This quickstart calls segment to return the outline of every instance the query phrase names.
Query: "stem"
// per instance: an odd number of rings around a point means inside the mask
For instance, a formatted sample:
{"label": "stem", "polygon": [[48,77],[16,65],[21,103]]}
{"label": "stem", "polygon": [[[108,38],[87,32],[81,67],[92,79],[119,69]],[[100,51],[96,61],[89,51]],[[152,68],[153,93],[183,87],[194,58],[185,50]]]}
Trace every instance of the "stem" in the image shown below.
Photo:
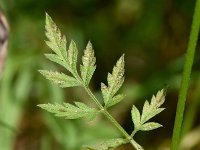
{"label": "stem", "polygon": [[[191,99],[192,99],[190,106],[188,107],[186,113],[185,111],[185,116],[184,118],[182,130],[181,137],[183,137],[189,132],[192,127],[194,123],[197,112],[199,108],[200,102],[199,97],[200,99],[200,86],[197,86]],[[197,85],[200,85],[200,80],[198,80],[197,83]]]}
{"label": "stem", "polygon": [[110,114],[102,105],[91,91],[88,86],[85,85],[80,77],[77,72],[72,74],[75,76],[74,77],[80,82],[85,90],[92,99],[103,113],[109,121],[111,121],[114,126],[116,126],[117,129],[123,134],[133,147],[135,147],[136,150],[143,150],[143,148],[133,139],[134,138],[130,136],[117,121]]}
{"label": "stem", "polygon": [[185,62],[184,67],[181,84],[178,101],[176,114],[175,123],[173,131],[173,135],[172,139],[171,150],[176,150],[178,149],[180,140],[183,117],[185,107],[185,103],[187,95],[189,84],[192,66],[194,58],[195,50],[197,42],[200,24],[200,0],[197,0],[194,12],[192,24],[189,41],[187,50],[186,54],[186,58]]}
{"label": "stem", "polygon": [[138,130],[134,129],[135,130],[131,133],[131,137],[135,137],[134,136]]}
{"label": "stem", "polygon": [[135,147],[136,150],[143,150],[143,148],[129,135],[116,120],[112,117],[108,111],[104,109],[104,108],[94,95],[88,87],[84,86],[83,86],[86,91],[91,98],[92,98],[99,108],[101,110],[102,110],[103,113],[109,121],[111,121],[114,126],[116,126],[117,129],[123,134],[133,147]]}
{"label": "stem", "polygon": [[102,105],[97,99],[88,87],[84,86],[83,86],[85,90],[92,99],[96,104],[99,108],[101,110],[104,112],[105,111],[103,106]]}

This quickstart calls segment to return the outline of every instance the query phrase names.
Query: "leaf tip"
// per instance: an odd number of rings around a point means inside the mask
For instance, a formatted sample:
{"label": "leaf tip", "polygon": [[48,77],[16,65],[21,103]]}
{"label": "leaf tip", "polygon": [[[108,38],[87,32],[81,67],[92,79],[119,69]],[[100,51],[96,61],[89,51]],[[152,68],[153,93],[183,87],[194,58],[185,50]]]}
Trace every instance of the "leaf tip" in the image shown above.
{"label": "leaf tip", "polygon": [[38,70],[39,73],[43,75],[47,72],[44,70]]}
{"label": "leaf tip", "polygon": [[39,107],[43,109],[44,108],[46,104],[38,104],[37,107]]}
{"label": "leaf tip", "polygon": [[47,12],[45,12],[46,19],[48,16],[49,16]]}
{"label": "leaf tip", "polygon": [[48,13],[46,12],[45,11],[46,23],[47,25],[49,21],[50,23],[52,20],[52,19]]}

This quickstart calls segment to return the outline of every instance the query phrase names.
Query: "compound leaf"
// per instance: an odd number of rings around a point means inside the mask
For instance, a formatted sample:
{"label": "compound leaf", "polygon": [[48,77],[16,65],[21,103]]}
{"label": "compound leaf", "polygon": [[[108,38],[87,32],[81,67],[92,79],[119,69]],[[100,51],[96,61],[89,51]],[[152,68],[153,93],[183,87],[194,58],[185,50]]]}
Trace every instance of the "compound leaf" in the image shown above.
{"label": "compound leaf", "polygon": [[166,108],[158,108],[164,103],[165,99],[165,92],[162,88],[162,90],[158,91],[155,97],[153,94],[153,96],[150,103],[146,100],[143,107],[142,113],[140,116],[140,113],[138,109],[133,105],[131,113],[132,114],[132,118],[134,125],[135,128],[133,132],[134,133],[140,130],[143,131],[147,131],[159,128],[160,127],[162,127],[162,125],[158,123],[152,122],[146,122],[148,121],[155,116],[164,110]]}

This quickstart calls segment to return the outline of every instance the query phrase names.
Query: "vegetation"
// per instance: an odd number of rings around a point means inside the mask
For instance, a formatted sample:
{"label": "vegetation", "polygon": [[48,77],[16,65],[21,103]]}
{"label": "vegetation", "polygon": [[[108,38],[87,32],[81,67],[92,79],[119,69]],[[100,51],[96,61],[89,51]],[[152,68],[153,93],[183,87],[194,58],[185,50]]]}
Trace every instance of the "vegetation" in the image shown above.
{"label": "vegetation", "polygon": [[[118,0],[114,1],[94,0],[84,0],[80,1],[70,0],[62,0],[58,1],[52,0],[0,0],[0,10],[8,20],[9,26],[8,51],[0,81],[0,141],[2,150],[36,150],[79,150],[83,148],[93,148],[97,145],[104,149],[109,146],[119,150],[130,150],[134,149],[130,142],[131,138],[145,149],[150,150],[176,149],[185,150],[200,150],[200,122],[199,118],[200,94],[200,66],[199,43],[197,39],[199,25],[198,12],[199,2],[194,0],[171,0],[167,1],[157,0],[153,1],[145,0]],[[56,53],[51,50],[45,45],[44,22],[44,11],[49,13],[63,32],[67,34],[66,38],[67,44],[65,53],[69,53],[70,39],[74,40],[73,44],[77,46],[77,72],[79,79],[95,97],[95,100],[87,92],[83,85],[78,82],[75,76],[71,74],[65,63],[57,65],[44,59],[42,55],[44,52],[47,58],[54,56],[58,58]],[[157,108],[167,108],[163,112],[144,123],[152,122],[159,123],[164,127],[146,132],[138,132],[142,129],[137,120],[131,118],[135,115],[141,121],[143,113],[143,107],[149,103],[149,108],[152,101],[152,93],[156,98],[159,91],[165,95],[165,90],[156,91],[167,86],[166,102]],[[111,90],[109,86],[117,87],[109,83],[107,79],[107,71],[113,78],[112,66],[120,59],[126,62],[125,73],[120,80],[125,79],[123,84],[115,94],[106,92]],[[80,111],[79,117],[73,112],[73,117],[77,117],[81,119],[64,119],[68,117],[56,117],[60,112],[50,113],[41,109],[38,104],[42,106],[59,106],[68,112],[66,105],[72,107],[71,112]],[[63,82],[52,84],[43,78],[37,70],[44,68],[43,74],[50,73],[60,74],[59,79],[65,78]],[[87,63],[83,64],[82,55],[84,58],[87,47],[91,51],[90,67],[86,67]],[[78,85],[73,88],[59,88],[68,86],[65,81],[71,81],[70,85]],[[109,113],[104,115],[96,101]],[[117,120],[114,124],[107,119],[108,115]],[[101,85],[107,89],[102,94]],[[125,132],[131,137],[126,139]],[[149,112],[156,111],[156,109],[149,109]],[[120,56],[124,53],[124,60]],[[116,127],[117,122],[120,126]]]}
{"label": "vegetation", "polygon": [[49,80],[63,88],[79,86],[83,87],[92,100],[95,102],[98,108],[91,108],[85,104],[81,102],[74,102],[75,106],[69,103],[59,104],[58,103],[52,104],[43,104],[37,105],[40,107],[54,114],[59,117],[63,117],[67,119],[75,119],[83,117],[88,117],[92,120],[99,113],[104,114],[107,119],[119,130],[124,137],[124,139],[120,138],[110,139],[96,144],[96,146],[83,146],[87,149],[100,150],[98,149],[105,150],[110,149],[129,142],[138,150],[144,149],[137,143],[136,143],[133,137],[137,131],[147,131],[151,130],[156,129],[162,126],[161,124],[153,122],[148,122],[150,119],[164,110],[164,108],[159,107],[164,103],[165,99],[165,94],[164,90],[159,91],[154,97],[153,95],[151,102],[145,101],[145,102],[141,116],[138,109],[133,105],[131,113],[134,126],[134,131],[129,135],[121,126],[111,115],[107,110],[110,107],[117,104],[124,98],[123,94],[116,94],[122,85],[124,81],[124,55],[121,56],[114,67],[112,73],[108,73],[107,79],[108,81],[108,86],[101,82],[101,89],[104,103],[104,107],[97,99],[91,91],[88,86],[91,79],[96,68],[96,60],[92,46],[92,45],[89,41],[87,45],[83,55],[82,60],[83,65],[80,66],[81,78],[79,75],[77,69],[77,58],[78,52],[77,47],[74,41],[71,41],[70,45],[68,50],[66,50],[66,44],[67,44],[65,36],[62,36],[60,31],[56,25],[50,17],[51,16],[46,15],[46,35],[48,39],[46,42],[49,47],[53,50],[54,54],[44,54],[48,59],[62,66],[70,72],[73,76],[66,75],[66,74],[53,71],[40,70],[40,73],[45,76]]}

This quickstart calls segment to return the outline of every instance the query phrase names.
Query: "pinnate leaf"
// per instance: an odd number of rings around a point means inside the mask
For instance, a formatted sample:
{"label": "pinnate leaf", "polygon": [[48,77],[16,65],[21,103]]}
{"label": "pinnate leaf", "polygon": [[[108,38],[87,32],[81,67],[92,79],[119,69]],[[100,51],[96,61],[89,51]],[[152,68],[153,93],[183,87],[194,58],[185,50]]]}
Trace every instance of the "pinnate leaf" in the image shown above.
{"label": "pinnate leaf", "polygon": [[141,130],[142,131],[147,131],[159,128],[160,127],[162,127],[162,125],[158,123],[152,122],[146,122],[148,121],[155,116],[164,110],[164,108],[158,108],[164,103],[165,99],[165,92],[162,88],[162,90],[158,91],[155,97],[153,94],[153,96],[150,103],[146,100],[143,107],[142,113],[140,116],[140,113],[138,109],[133,105],[131,113],[132,115],[132,120],[134,124],[135,131]]}
{"label": "pinnate leaf", "polygon": [[81,76],[85,85],[88,85],[91,79],[96,68],[95,62],[96,64],[96,59],[94,55],[94,51],[92,47],[92,45],[89,41],[84,52],[84,54],[82,58],[83,65],[80,66],[81,74]]}
{"label": "pinnate leaf", "polygon": [[84,145],[82,149],[83,150],[108,150],[113,149],[123,144],[125,144],[129,142],[125,139],[120,138],[116,138],[114,139],[105,140],[95,143],[97,144],[89,145]]}
{"label": "pinnate leaf", "polygon": [[96,109],[88,107],[88,106],[83,103],[79,102],[75,102],[75,105],[73,105],[69,103],[63,103],[63,105],[57,103],[53,104],[47,103],[49,104],[43,104],[37,105],[43,109],[47,110],[47,111],[55,114],[55,116],[67,118],[65,119],[75,119],[83,117],[87,117],[91,118],[90,117],[95,115],[99,112]]}
{"label": "pinnate leaf", "polygon": [[55,71],[39,70],[39,72],[49,80],[55,84],[58,85],[63,88],[69,87],[80,86],[81,84],[73,77],[71,77],[63,73],[60,73],[56,71],[54,72]]}
{"label": "pinnate leaf", "polygon": [[[82,86],[87,87],[91,79],[96,68],[96,60],[92,46],[92,45],[89,41],[87,45],[82,58],[82,64],[80,67],[81,76],[82,80],[80,78],[77,71],[77,60],[78,52],[77,47],[74,41],[71,42],[67,51],[66,47],[67,43],[65,36],[62,36],[61,32],[48,14],[46,14],[46,33],[47,39],[46,44],[53,50],[54,54],[44,54],[48,59],[66,68],[74,77],[69,76],[63,73],[56,72],[43,70],[40,70],[40,73],[48,79],[61,87],[65,87]],[[133,104],[131,114],[134,125],[135,131],[130,135],[133,136],[139,130],[143,131],[147,131],[162,127],[162,125],[158,123],[152,122],[147,122],[156,115],[163,111],[165,109],[159,107],[165,102],[165,93],[163,89],[156,94],[157,95],[152,97],[151,102],[145,101],[141,115],[139,111]],[[101,89],[105,106],[103,107],[107,108],[112,106],[120,102],[124,97],[123,93],[116,95],[118,91],[122,85],[124,81],[124,55],[122,55],[113,68],[112,73],[108,73],[107,80],[107,85],[101,82]],[[85,117],[93,118],[99,111],[93,108],[89,107],[83,103],[79,102],[75,102],[74,105],[69,103],[63,103],[62,105],[57,103],[53,104],[43,104],[37,105],[40,107],[60,117],[64,117],[67,119],[75,119]],[[121,138],[106,140],[100,142],[95,145],[88,146],[84,146],[84,149],[91,150],[107,150],[112,149],[120,145],[130,142]],[[136,149],[143,149],[139,144]]]}

